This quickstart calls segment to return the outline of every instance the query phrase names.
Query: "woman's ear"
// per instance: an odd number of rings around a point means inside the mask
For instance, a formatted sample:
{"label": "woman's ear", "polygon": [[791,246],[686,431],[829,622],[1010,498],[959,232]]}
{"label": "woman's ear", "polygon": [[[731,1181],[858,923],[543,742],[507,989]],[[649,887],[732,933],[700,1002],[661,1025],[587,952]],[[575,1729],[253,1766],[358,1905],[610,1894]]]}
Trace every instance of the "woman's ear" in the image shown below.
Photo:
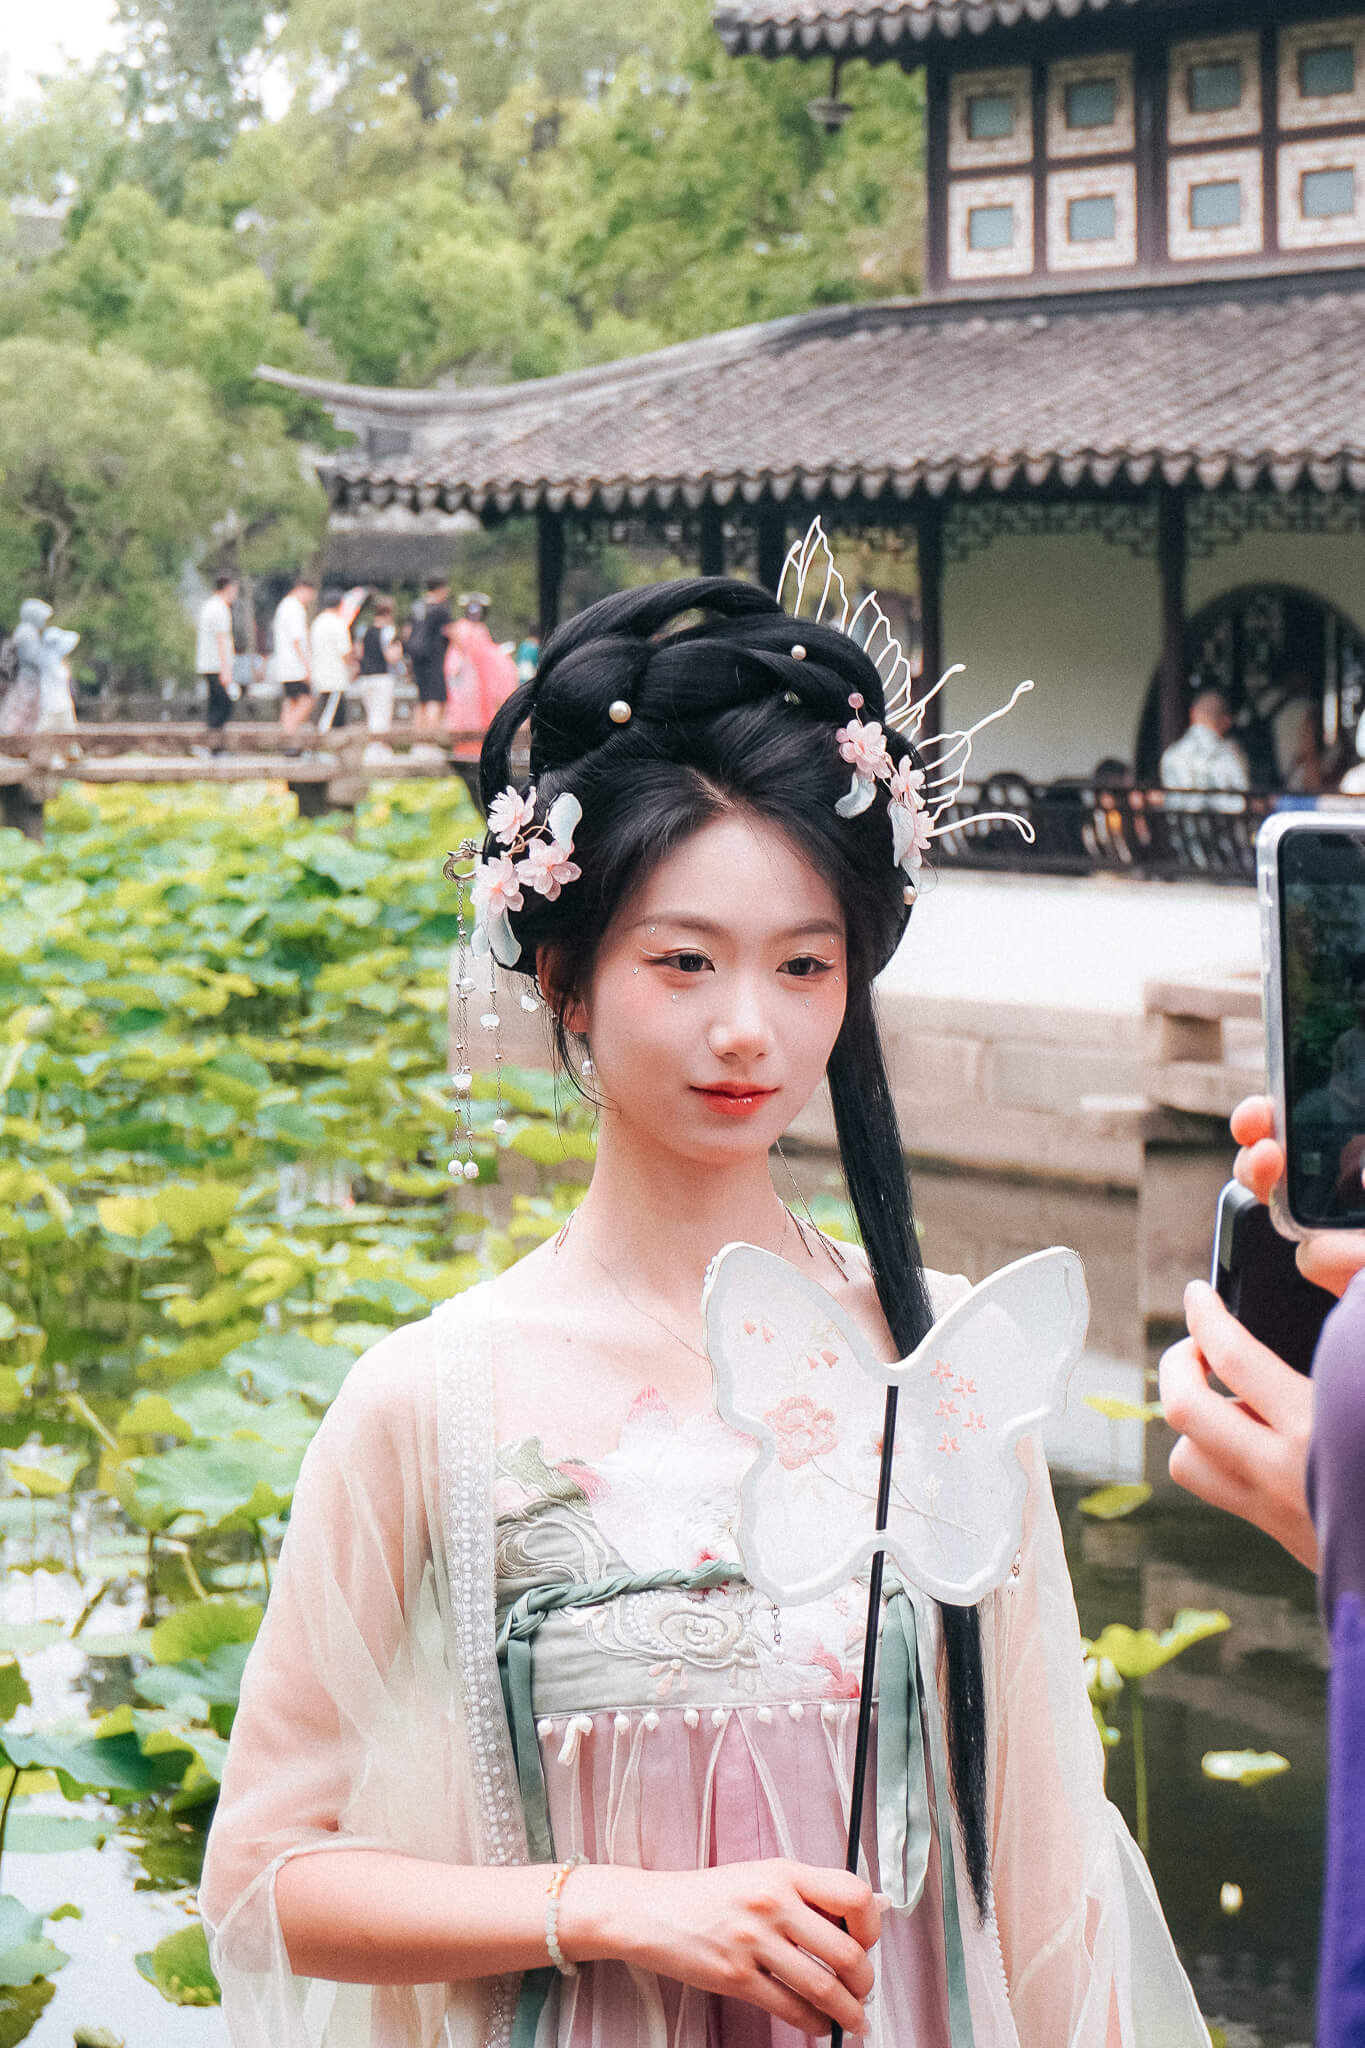
{"label": "woman's ear", "polygon": [[543,998],[565,1032],[570,1035],[587,1035],[587,1008],[572,986],[566,959],[561,948],[542,944],[537,950],[536,961],[537,978]]}

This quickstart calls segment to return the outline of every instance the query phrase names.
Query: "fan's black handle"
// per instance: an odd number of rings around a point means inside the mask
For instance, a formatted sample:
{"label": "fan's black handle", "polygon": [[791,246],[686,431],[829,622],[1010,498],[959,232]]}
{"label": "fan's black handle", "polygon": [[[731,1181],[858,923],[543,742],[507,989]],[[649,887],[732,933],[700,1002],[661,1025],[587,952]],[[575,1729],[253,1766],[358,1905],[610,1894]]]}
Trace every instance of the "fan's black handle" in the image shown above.
{"label": "fan's black handle", "polygon": [[[852,1874],[857,1874],[869,1752],[885,1553],[879,1549],[873,1556],[869,1578],[868,1600],[856,1734],[845,1869]],[[891,1385],[887,1391],[878,1486],[875,1529],[879,1532],[887,1529],[899,1390]],[[831,2032],[831,2048],[842,2048],[844,2030],[835,2022]]]}

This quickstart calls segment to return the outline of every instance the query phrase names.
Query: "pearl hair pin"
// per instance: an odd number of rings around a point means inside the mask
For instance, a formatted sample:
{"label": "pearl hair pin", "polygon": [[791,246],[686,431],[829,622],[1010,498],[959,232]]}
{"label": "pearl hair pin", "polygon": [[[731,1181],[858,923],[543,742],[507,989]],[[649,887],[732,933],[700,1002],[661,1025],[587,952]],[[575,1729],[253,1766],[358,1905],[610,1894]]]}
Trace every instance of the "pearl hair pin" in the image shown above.
{"label": "pearl hair pin", "polygon": [[611,702],[608,709],[608,715],[611,721],[618,725],[623,725],[629,722],[632,716],[632,706],[625,699],[616,699]]}
{"label": "pearl hair pin", "polygon": [[791,658],[797,661],[804,661],[807,657],[807,651],[804,645],[798,643],[793,645],[791,649]]}

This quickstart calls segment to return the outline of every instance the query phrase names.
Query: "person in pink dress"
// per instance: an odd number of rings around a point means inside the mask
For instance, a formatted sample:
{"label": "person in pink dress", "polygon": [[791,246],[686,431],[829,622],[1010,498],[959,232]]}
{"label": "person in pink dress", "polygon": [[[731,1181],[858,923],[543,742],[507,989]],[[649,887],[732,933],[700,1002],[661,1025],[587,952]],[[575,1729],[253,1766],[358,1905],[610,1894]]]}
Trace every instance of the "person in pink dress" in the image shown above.
{"label": "person in pink dress", "polygon": [[[933,823],[916,754],[889,721],[881,675],[849,633],[788,614],[759,587],[713,578],[628,592],[590,607],[551,636],[538,672],[493,715],[480,765],[488,832],[473,876],[478,946],[545,1009],[559,1057],[599,1107],[599,1143],[589,1190],[559,1235],[377,1344],[353,1369],[306,1456],[266,1618],[245,1675],[200,1893],[234,2048],[785,2048],[839,2027],[882,2048],[1208,2048],[1142,1857],[1104,1794],[1102,1750],[1085,1689],[1077,1616],[1041,1446],[1025,1438],[1023,1536],[1004,1582],[975,1608],[943,1606],[909,1586],[927,1679],[904,1733],[921,1764],[880,1742],[856,1874],[842,1867],[868,1592],[858,1580],[806,1605],[770,1605],[738,1566],[739,1483],[755,1448],[718,1415],[701,1311],[703,1277],[720,1247],[743,1239],[819,1282],[883,1360],[908,1355],[966,1283],[923,1271],[872,986],[904,934]],[[769,1156],[794,1118],[825,1083],[864,1252],[837,1245],[778,1195]],[[783,1458],[817,1458],[852,1398],[828,1363],[799,1429],[789,1415]],[[885,1903],[893,1857],[918,1869],[914,1902]],[[530,780],[513,779],[512,743],[529,720]],[[471,1123],[455,1171],[478,1177]],[[467,996],[494,1027],[500,994]]]}
{"label": "person in pink dress", "polygon": [[460,596],[460,614],[451,631],[445,670],[447,695],[446,726],[451,733],[484,733],[496,712],[518,685],[517,667],[513,656],[493,640],[487,622],[489,599],[481,593],[471,593]]}

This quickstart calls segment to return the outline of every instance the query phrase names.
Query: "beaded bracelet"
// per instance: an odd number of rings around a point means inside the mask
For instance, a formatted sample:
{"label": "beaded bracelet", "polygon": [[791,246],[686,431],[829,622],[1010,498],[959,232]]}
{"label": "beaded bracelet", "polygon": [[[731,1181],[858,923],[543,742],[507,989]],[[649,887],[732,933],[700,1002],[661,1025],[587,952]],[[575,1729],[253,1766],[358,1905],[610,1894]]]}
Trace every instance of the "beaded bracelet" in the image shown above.
{"label": "beaded bracelet", "polygon": [[550,1961],[562,1976],[571,1978],[578,1974],[578,1965],[565,1957],[558,1940],[558,1919],[561,1893],[570,1874],[589,1860],[585,1855],[578,1853],[569,1857],[559,1866],[547,1888],[548,1902],[546,1917],[545,1940]]}

